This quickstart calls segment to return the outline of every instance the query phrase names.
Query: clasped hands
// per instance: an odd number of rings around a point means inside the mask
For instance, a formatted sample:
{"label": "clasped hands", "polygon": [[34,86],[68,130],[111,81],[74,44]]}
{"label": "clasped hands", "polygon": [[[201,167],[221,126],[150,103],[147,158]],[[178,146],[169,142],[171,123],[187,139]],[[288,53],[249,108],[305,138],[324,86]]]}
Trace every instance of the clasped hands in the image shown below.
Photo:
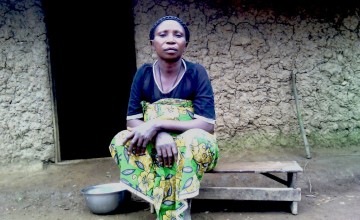
{"label": "clasped hands", "polygon": [[155,148],[157,152],[159,163],[161,166],[170,167],[177,161],[178,156],[178,152],[175,141],[174,141],[172,136],[168,133],[163,131],[159,131],[158,127],[155,121],[147,121],[133,128],[129,129],[130,131],[123,141],[122,145],[125,145],[129,140],[130,142],[128,149],[128,154],[141,155],[145,154],[147,144],[155,139],[154,144]]}

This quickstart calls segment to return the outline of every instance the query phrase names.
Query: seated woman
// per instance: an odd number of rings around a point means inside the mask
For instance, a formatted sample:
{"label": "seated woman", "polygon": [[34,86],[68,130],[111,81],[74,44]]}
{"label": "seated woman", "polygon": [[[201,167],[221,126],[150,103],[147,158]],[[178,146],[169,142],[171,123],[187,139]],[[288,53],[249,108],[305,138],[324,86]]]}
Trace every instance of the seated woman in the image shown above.
{"label": "seated woman", "polygon": [[211,170],[216,166],[218,158],[218,147],[214,132],[215,118],[214,95],[208,73],[202,65],[188,61],[182,57],[188,45],[190,33],[184,22],[175,16],[166,16],[159,19],[152,27],[149,35],[152,48],[156,53],[158,58],[154,63],[143,64],[137,71],[133,80],[128,104],[127,121],[128,129],[120,132],[113,138],[109,147],[112,156],[115,160],[120,170],[120,182],[126,189],[154,205],[158,219],[191,219],[183,216],[189,205],[187,199],[197,196],[199,192],[200,183],[205,172]]}

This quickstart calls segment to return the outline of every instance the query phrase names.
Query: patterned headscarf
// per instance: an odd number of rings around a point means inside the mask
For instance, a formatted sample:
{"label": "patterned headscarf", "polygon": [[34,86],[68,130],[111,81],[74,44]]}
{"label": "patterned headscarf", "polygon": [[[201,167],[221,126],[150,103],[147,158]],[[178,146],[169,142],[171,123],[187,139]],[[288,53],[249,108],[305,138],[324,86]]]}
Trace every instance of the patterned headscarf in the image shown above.
{"label": "patterned headscarf", "polygon": [[164,16],[155,22],[155,23],[151,29],[149,35],[150,40],[152,40],[154,39],[155,29],[163,22],[167,20],[173,20],[177,22],[184,28],[185,32],[185,37],[187,42],[189,42],[190,37],[190,33],[188,28],[186,24],[179,18],[175,16]]}

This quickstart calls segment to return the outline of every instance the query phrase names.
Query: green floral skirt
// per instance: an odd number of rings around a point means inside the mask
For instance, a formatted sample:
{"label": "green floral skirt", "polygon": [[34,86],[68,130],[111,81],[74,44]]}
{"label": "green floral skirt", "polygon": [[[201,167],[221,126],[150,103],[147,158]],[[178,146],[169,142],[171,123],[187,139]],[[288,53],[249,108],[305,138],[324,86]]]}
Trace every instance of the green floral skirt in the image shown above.
{"label": "green floral skirt", "polygon": [[[127,154],[127,149],[129,142],[124,146],[120,144],[129,131],[125,130],[118,133],[112,140],[109,149],[120,170],[120,182],[126,189],[154,205],[159,220],[166,219],[183,219],[184,211],[189,207],[186,199],[194,197],[199,194],[200,182],[205,172],[211,170],[216,166],[218,158],[218,146],[215,136],[201,129],[191,129],[179,134],[172,134],[178,148],[178,160],[173,166],[168,168],[159,165],[157,157],[156,151],[152,144],[148,144],[145,155],[137,156]],[[163,99],[151,104],[143,101],[144,119],[145,121],[157,119],[172,120],[193,120],[193,111],[192,102],[188,100],[174,99]]]}

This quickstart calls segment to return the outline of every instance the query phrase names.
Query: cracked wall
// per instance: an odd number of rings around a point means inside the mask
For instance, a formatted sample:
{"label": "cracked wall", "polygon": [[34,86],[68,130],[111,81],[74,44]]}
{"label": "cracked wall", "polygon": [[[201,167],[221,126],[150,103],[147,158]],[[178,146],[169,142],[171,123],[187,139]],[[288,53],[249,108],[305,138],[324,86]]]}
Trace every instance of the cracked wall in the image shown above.
{"label": "cracked wall", "polygon": [[16,164],[20,167],[23,165],[28,166],[31,162],[34,166],[41,165],[42,161],[52,160],[55,154],[53,114],[51,92],[51,84],[49,76],[46,29],[44,22],[44,14],[39,0],[8,1],[4,0],[0,2],[0,118],[0,147],[1,151],[0,158],[0,164]]}
{"label": "cracked wall", "polygon": [[152,24],[160,17],[166,15],[175,15],[187,22],[191,33],[190,43],[185,56],[189,60],[202,63],[209,72],[214,90],[217,116],[216,131],[221,149],[235,149],[279,146],[286,147],[302,147],[303,143],[297,118],[295,102],[292,91],[292,73],[296,78],[296,85],[300,100],[300,108],[310,146],[316,147],[341,147],[359,144],[360,132],[360,75],[359,4],[352,1],[345,1],[341,6],[323,1],[217,1],[182,1],[137,1],[134,12],[135,18],[135,34],[138,66],[144,62],[152,62],[155,58],[149,45],[148,34]]}

